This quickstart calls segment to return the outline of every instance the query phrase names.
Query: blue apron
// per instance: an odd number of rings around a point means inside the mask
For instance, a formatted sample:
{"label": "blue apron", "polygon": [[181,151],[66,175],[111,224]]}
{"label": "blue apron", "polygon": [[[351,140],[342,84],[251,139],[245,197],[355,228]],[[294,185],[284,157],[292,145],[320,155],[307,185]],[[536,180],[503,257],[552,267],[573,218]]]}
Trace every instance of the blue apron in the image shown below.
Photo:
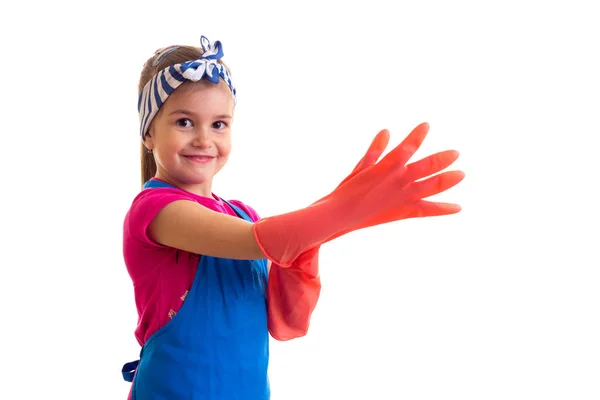
{"label": "blue apron", "polygon": [[[123,379],[133,383],[131,400],[267,400],[271,397],[268,377],[269,341],[266,298],[267,260],[238,260],[201,256],[191,289],[181,308],[171,320],[150,337],[141,349],[140,360],[125,364],[122,369]],[[143,188],[173,187],[162,182],[151,180]],[[241,219],[252,221],[243,210],[227,202]]]}

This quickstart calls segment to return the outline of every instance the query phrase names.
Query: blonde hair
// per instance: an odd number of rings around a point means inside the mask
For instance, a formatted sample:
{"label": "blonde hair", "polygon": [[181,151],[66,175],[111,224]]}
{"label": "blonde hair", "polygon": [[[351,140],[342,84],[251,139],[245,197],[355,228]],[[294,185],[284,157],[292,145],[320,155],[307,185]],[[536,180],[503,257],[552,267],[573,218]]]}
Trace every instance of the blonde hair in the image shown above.
{"label": "blonde hair", "polygon": [[[144,87],[158,72],[170,66],[184,62],[198,59],[204,53],[201,48],[189,46],[177,46],[174,50],[170,49],[166,51],[166,55],[162,55],[160,50],[155,53],[155,55],[148,59],[141,72],[138,87],[138,96],[141,94]],[[155,176],[157,169],[153,154],[147,150],[143,142],[140,145],[141,175],[141,186],[150,179]],[[226,67],[231,76],[229,68],[220,60],[216,61]],[[158,63],[154,65],[155,59],[162,57]],[[150,124],[149,131],[152,125]]]}

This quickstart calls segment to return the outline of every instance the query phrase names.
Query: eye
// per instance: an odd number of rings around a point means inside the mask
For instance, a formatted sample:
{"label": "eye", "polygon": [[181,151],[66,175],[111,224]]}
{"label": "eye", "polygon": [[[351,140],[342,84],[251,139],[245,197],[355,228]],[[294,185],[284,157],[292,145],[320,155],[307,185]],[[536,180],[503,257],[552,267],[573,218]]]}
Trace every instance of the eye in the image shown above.
{"label": "eye", "polygon": [[217,121],[213,123],[212,126],[215,129],[224,129],[228,126],[227,125],[224,121]]}
{"label": "eye", "polygon": [[186,128],[191,127],[192,125],[192,121],[186,118],[181,118],[176,121],[176,123],[179,127]]}

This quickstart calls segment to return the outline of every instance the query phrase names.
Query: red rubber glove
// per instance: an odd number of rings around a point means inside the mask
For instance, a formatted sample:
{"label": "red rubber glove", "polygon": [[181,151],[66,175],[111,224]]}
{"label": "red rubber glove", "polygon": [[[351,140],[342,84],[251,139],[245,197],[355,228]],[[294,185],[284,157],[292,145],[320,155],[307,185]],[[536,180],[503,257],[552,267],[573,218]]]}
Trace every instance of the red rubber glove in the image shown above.
{"label": "red rubber glove", "polygon": [[[436,202],[420,200],[412,204],[403,204],[359,225],[338,233],[330,238],[326,242],[350,232],[372,226],[393,222],[404,219],[447,215],[457,213],[461,211],[460,205],[452,203]],[[338,188],[343,185],[355,175],[362,170],[375,164],[389,143],[389,131],[384,129],[377,134],[367,152],[357,165],[352,173],[342,181]],[[435,154],[410,164],[406,168],[412,170],[420,170],[435,169],[439,171],[445,169],[457,160],[460,154],[456,151],[451,150]],[[429,125],[425,123],[416,127],[399,146],[419,143],[412,152],[406,152],[404,160],[400,159],[406,163],[418,149],[428,131]]]}
{"label": "red rubber glove", "polygon": [[420,146],[428,131],[428,123],[420,125],[398,146],[377,163],[362,170],[327,196],[309,207],[289,213],[263,219],[254,224],[253,229],[255,237],[264,254],[273,262],[283,267],[288,267],[300,254],[329,240],[365,226],[371,226],[378,221],[389,222],[381,216],[396,215],[402,207],[412,209],[414,205],[423,199],[442,192],[459,183],[464,177],[464,173],[457,171],[444,172],[429,178],[423,179],[444,169],[452,163],[447,160],[456,159],[458,153],[453,151],[439,153],[407,166],[405,164]]}
{"label": "red rubber glove", "polygon": [[[293,261],[290,267],[284,268],[276,264],[272,263],[269,273],[267,291],[268,313],[268,329],[273,338],[280,341],[285,341],[304,336],[308,333],[312,314],[316,307],[320,295],[321,287],[318,260],[320,245],[302,253]],[[389,132],[381,131],[373,140],[367,152],[357,165],[350,175],[343,180],[340,186],[359,172],[375,163],[387,146],[389,139]]]}
{"label": "red rubber glove", "polygon": [[[290,267],[284,268],[276,264],[272,264],[269,274],[267,295],[268,307],[268,328],[271,336],[277,340],[284,341],[305,336],[309,328],[311,315],[316,307],[321,289],[321,283],[319,275],[318,258],[320,245],[303,253],[292,263]],[[393,221],[405,218],[420,217],[449,214],[460,211],[460,207],[455,205],[442,203],[433,203],[422,200],[422,204],[418,204],[408,211],[402,210],[398,213],[391,213],[383,218]],[[366,153],[353,170],[340,184],[338,188],[344,184],[361,171],[375,164],[387,146],[389,139],[389,131],[383,129],[375,136]],[[375,221],[370,225],[377,225],[379,221]]]}

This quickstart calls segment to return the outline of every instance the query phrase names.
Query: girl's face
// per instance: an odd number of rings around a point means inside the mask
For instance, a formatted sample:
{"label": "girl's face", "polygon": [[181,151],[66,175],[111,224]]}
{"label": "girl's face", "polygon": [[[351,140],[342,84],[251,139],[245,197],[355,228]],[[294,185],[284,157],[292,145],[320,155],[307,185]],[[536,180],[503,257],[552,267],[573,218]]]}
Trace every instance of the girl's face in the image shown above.
{"label": "girl's face", "polygon": [[212,183],[213,178],[227,162],[231,149],[231,127],[233,115],[233,96],[226,84],[221,81],[218,85],[202,80],[196,83],[188,82],[184,83],[170,95],[153,121],[146,139],[146,144],[153,152],[157,167],[156,177],[183,189],[202,196],[211,197]]}

